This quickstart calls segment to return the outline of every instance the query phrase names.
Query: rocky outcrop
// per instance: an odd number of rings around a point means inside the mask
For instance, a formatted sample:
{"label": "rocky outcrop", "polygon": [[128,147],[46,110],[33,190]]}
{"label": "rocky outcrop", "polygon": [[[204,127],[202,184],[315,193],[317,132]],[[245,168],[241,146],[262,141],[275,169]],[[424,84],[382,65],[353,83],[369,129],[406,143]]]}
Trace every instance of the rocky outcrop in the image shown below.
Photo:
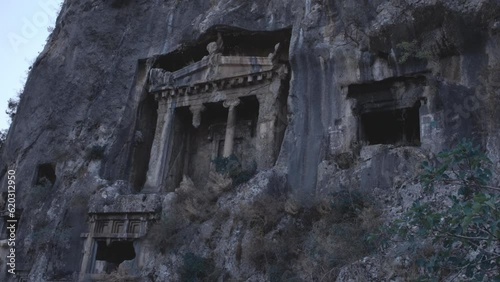
{"label": "rocky outcrop", "polygon": [[[498,173],[500,169],[500,113],[496,109],[500,104],[500,18],[500,5],[495,0],[441,1],[407,1],[389,0],[367,1],[328,0],[286,1],[279,0],[259,1],[236,0],[186,1],[168,0],[78,1],[66,0],[63,6],[55,28],[45,48],[33,65],[14,121],[9,131],[2,157],[2,191],[7,191],[6,169],[16,170],[17,204],[21,218],[17,234],[18,273],[32,281],[69,281],[79,276],[84,241],[80,234],[88,232],[88,205],[92,194],[109,192],[113,199],[128,200],[120,194],[137,193],[131,181],[135,159],[132,152],[138,141],[139,108],[147,98],[147,75],[162,55],[172,52],[188,54],[189,47],[215,39],[217,33],[228,34],[289,30],[291,35],[288,53],[290,77],[288,99],[288,125],[275,168],[261,172],[249,182],[214,199],[215,208],[211,217],[182,222],[174,228],[187,240],[169,241],[166,248],[177,250],[175,254],[162,253],[149,241],[143,249],[152,257],[143,260],[143,269],[137,272],[151,281],[172,281],[178,278],[187,261],[202,257],[210,275],[248,281],[262,281],[273,278],[333,281],[341,265],[320,262],[340,249],[331,240],[350,244],[329,233],[328,224],[337,224],[338,230],[349,230],[351,238],[359,238],[361,230],[353,230],[349,222],[337,222],[318,207],[327,195],[358,192],[374,201],[369,204],[361,200],[359,210],[379,207],[389,218],[404,208],[412,191],[418,192],[418,185],[407,182],[417,173],[418,162],[465,137],[472,138],[486,150]],[[379,92],[388,96],[394,112],[418,103],[418,146],[403,139],[391,145],[374,145],[364,127],[380,125],[366,122],[367,117],[378,118],[373,107],[386,107],[385,101],[365,98]],[[356,271],[340,270],[339,281],[391,278],[378,263],[366,258],[350,267]],[[268,246],[284,236],[288,245],[298,244],[297,250],[287,249],[285,256],[277,255],[282,246]],[[366,249],[350,249],[354,256],[337,258],[345,265],[368,254]],[[286,214],[284,193],[301,205]],[[273,206],[276,199],[274,210],[245,208],[251,212],[241,212],[245,205]],[[162,213],[173,207],[165,199]],[[389,98],[400,96],[408,92],[409,100]],[[325,265],[336,271],[319,272]],[[287,269],[283,263],[286,259],[294,268]],[[310,251],[327,248],[326,253]],[[40,179],[51,175],[49,183]],[[257,244],[265,251],[252,249]],[[13,278],[3,275],[2,282]],[[120,206],[134,206],[123,201]]]}

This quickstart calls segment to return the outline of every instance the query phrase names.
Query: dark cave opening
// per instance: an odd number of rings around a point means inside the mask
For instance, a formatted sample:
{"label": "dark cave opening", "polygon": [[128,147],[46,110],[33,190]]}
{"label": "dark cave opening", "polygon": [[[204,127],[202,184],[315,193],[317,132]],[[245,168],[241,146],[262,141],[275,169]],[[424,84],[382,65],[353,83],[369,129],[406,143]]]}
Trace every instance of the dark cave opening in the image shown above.
{"label": "dark cave opening", "polygon": [[105,240],[99,240],[95,243],[97,243],[96,257],[95,256],[96,261],[105,261],[106,263],[105,269],[104,269],[106,273],[110,273],[116,270],[123,261],[135,259],[136,255],[135,250],[133,245],[133,241],[113,241],[107,244]]}
{"label": "dark cave opening", "polygon": [[378,144],[386,144],[410,146],[420,146],[421,141],[420,130],[420,107],[423,100],[424,87],[427,83],[425,77],[421,75],[416,76],[402,77],[393,77],[378,81],[360,84],[353,84],[348,86],[347,97],[355,100],[355,107],[353,107],[353,114],[358,117],[358,124],[357,139],[363,143],[371,145]]}
{"label": "dark cave opening", "polygon": [[414,107],[408,108],[390,110],[365,113],[361,115],[361,120],[364,140],[368,142],[370,145],[379,144],[384,144],[407,145],[418,146],[420,143],[420,133],[419,110],[420,103],[417,103]]}
{"label": "dark cave opening", "polygon": [[55,169],[54,165],[50,163],[45,163],[43,164],[38,165],[35,179],[34,184],[37,185],[45,185],[49,184],[52,187],[56,180],[56,176]]}

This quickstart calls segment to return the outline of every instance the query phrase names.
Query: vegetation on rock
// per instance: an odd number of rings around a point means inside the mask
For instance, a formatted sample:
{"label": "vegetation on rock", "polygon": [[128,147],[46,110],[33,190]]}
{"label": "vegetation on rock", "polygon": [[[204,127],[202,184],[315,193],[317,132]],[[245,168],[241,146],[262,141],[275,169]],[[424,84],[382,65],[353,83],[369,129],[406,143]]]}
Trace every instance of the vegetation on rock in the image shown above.
{"label": "vegetation on rock", "polygon": [[233,181],[233,185],[236,186],[240,184],[244,183],[251,179],[255,174],[257,169],[255,162],[252,168],[246,170],[242,168],[241,163],[237,157],[233,154],[227,158],[221,157],[217,157],[211,161],[214,163],[215,167],[217,173],[230,177]]}
{"label": "vegetation on rock", "polygon": [[[403,240],[413,246],[415,255],[414,260],[423,281],[441,281],[447,278],[457,279],[461,281],[500,281],[500,198],[498,193],[500,188],[489,186],[491,172],[489,168],[491,162],[481,150],[479,146],[474,146],[471,141],[464,140],[454,148],[442,152],[437,155],[437,160],[422,162],[423,171],[420,175],[419,179],[424,189],[424,194],[422,198],[415,201],[410,209],[398,220],[391,225],[389,235],[393,241]],[[447,193],[441,197],[434,188],[438,186]]]}
{"label": "vegetation on rock", "polygon": [[421,60],[423,59],[427,59],[431,57],[431,53],[429,51],[423,50],[421,48],[417,42],[418,41],[414,40],[410,42],[404,41],[396,45],[397,49],[401,52],[398,62],[402,64],[407,62],[408,59],[413,58]]}

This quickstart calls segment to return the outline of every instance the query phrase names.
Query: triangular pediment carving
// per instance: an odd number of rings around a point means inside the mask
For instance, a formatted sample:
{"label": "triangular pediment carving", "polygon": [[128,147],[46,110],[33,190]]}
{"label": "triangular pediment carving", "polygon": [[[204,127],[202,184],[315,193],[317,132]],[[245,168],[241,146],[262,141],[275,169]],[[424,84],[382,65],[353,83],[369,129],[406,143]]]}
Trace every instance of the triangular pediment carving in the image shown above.
{"label": "triangular pediment carving", "polygon": [[216,43],[213,42],[207,46],[210,54],[199,61],[193,63],[173,72],[158,68],[151,69],[149,75],[149,92],[156,92],[186,88],[194,88],[199,89],[203,88],[203,84],[212,83],[216,82],[228,85],[236,85],[246,81],[263,80],[269,73],[279,69],[280,65],[275,62],[274,58],[279,47],[279,43],[275,46],[275,52],[266,57],[248,56],[224,56],[219,53],[214,53],[216,49],[211,44]]}

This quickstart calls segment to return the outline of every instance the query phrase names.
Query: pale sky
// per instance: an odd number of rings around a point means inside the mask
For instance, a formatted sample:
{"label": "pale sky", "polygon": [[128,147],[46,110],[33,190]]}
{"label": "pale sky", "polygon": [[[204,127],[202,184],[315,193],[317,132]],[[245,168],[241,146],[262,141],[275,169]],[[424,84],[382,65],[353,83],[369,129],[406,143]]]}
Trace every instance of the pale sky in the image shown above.
{"label": "pale sky", "polygon": [[0,129],[7,129],[9,126],[9,117],[5,112],[7,108],[7,102],[9,98],[16,97],[18,92],[23,88],[30,65],[34,62],[39,53],[42,51],[49,33],[48,28],[54,27],[56,18],[63,0],[4,0],[0,12],[0,61],[3,65],[0,69]]}

